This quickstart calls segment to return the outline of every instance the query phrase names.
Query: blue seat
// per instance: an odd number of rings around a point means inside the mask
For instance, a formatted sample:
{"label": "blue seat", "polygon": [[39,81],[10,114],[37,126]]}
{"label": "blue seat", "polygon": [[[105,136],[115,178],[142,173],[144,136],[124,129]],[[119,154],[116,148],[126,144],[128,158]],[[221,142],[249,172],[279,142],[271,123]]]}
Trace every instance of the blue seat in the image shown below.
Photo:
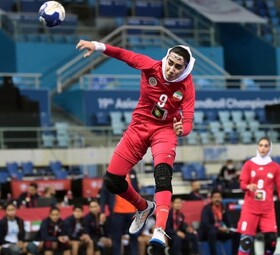
{"label": "blue seat", "polygon": [[224,122],[229,121],[230,117],[230,112],[228,110],[224,110],[222,111],[218,111],[219,120],[222,122]]}
{"label": "blue seat", "polygon": [[217,111],[215,111],[207,110],[206,112],[205,110],[206,120],[209,122],[216,121],[218,116],[218,115]]}
{"label": "blue seat", "polygon": [[114,0],[101,0],[99,4],[99,15],[102,16],[112,16],[110,17],[123,16],[121,17],[127,16],[128,12],[127,2],[124,0],[112,1]]}
{"label": "blue seat", "polygon": [[15,175],[18,173],[18,163],[16,162],[7,162],[6,165],[7,170],[10,175],[10,176]]}
{"label": "blue seat", "polygon": [[0,183],[2,183],[2,184],[7,182],[9,177],[9,176],[8,172],[4,171],[0,171]]}
{"label": "blue seat", "polygon": [[211,139],[210,138],[210,133],[208,132],[202,132],[199,134],[200,138],[201,144],[209,144]]}
{"label": "blue seat", "polygon": [[131,121],[132,117],[132,112],[130,111],[125,111],[124,114],[124,121],[125,125],[129,125]]}
{"label": "blue seat", "polygon": [[253,142],[252,139],[252,132],[250,131],[244,131],[240,133],[241,142],[245,144],[249,144]]}
{"label": "blue seat", "polygon": [[184,165],[182,168],[182,179],[185,180],[193,180],[197,178],[197,174],[195,170],[192,166],[188,165]]}
{"label": "blue seat", "polygon": [[198,144],[198,133],[194,131],[192,131],[186,138],[187,144],[191,145],[195,145]]}
{"label": "blue seat", "polygon": [[140,194],[143,196],[153,196],[155,192],[155,187],[154,185],[150,185],[148,186],[142,186],[140,190]]}
{"label": "blue seat", "polygon": [[57,146],[61,148],[66,148],[70,146],[70,138],[68,134],[64,134],[66,135],[57,135],[56,140],[57,138]]}
{"label": "blue seat", "polygon": [[197,124],[203,124],[204,120],[204,115],[205,115],[203,111],[196,111],[194,115],[194,123]]}
{"label": "blue seat", "polygon": [[235,111],[231,111],[231,118],[234,123],[237,124],[241,121],[242,121],[243,117],[243,112],[240,110],[233,110]]}
{"label": "blue seat", "polygon": [[257,130],[253,132],[253,136],[255,140],[255,142],[258,142],[260,138],[266,137],[266,132],[263,130]]}
{"label": "blue seat", "polygon": [[51,161],[49,164],[50,168],[52,171],[53,172],[60,171],[62,168],[62,163],[59,161]]}
{"label": "blue seat", "polygon": [[253,121],[255,119],[256,113],[254,110],[245,110],[244,112],[245,120],[249,122]]}
{"label": "blue seat", "polygon": [[279,140],[278,132],[274,130],[269,130],[267,133],[267,135],[269,138],[273,143],[277,143]]}
{"label": "blue seat", "polygon": [[56,122],[55,124],[56,132],[57,136],[62,135],[68,135],[68,131],[69,127],[68,123],[62,122]]}
{"label": "blue seat", "polygon": [[15,6],[15,1],[9,0],[1,0],[0,3],[0,9],[5,10],[3,11],[11,12],[13,8],[14,4]]}
{"label": "blue seat", "polygon": [[54,145],[55,137],[51,134],[42,134],[42,146],[45,148],[52,148]]}
{"label": "blue seat", "polygon": [[136,0],[135,5],[135,16],[142,16],[151,17],[162,18],[163,14],[163,5],[162,1],[157,0],[159,1],[153,0],[154,1],[148,0]]}
{"label": "blue seat", "polygon": [[107,113],[103,112],[98,112],[93,116],[94,120],[93,122],[96,122],[93,124],[104,126],[106,126],[110,124],[109,118]]}
{"label": "blue seat", "polygon": [[59,170],[61,171],[55,171],[54,174],[56,179],[67,179],[68,175],[68,172],[64,170]]}
{"label": "blue seat", "polygon": [[40,7],[42,3],[43,2],[41,2],[37,0],[20,0],[20,11],[23,12],[28,12],[30,13],[35,12],[37,13],[40,8]]}
{"label": "blue seat", "polygon": [[219,132],[214,132],[213,135],[215,144],[225,144],[225,133],[221,131]]}
{"label": "blue seat", "polygon": [[206,177],[206,170],[203,164],[199,163],[192,163],[191,165],[195,170],[197,174],[197,179],[205,179]]}
{"label": "blue seat", "polygon": [[22,162],[21,167],[22,165],[22,169],[24,176],[27,175],[32,175],[33,173],[33,163],[30,161],[26,162]]}
{"label": "blue seat", "polygon": [[206,170],[204,166],[202,164],[198,163],[192,163],[190,164],[185,164],[182,168],[182,176],[183,180],[190,180],[201,179],[205,179],[206,177]]}
{"label": "blue seat", "polygon": [[87,168],[87,174],[89,178],[93,178],[98,176],[98,172],[97,165],[88,165]]}
{"label": "blue seat", "polygon": [[124,124],[122,120],[122,113],[120,112],[110,112],[111,123],[112,131],[113,135],[122,135],[124,130]]}

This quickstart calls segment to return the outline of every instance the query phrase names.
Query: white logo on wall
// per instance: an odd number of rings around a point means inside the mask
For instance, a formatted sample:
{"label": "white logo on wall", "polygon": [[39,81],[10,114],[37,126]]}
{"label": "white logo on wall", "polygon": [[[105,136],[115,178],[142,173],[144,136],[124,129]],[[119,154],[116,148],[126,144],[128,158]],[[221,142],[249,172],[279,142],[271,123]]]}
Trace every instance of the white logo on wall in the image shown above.
{"label": "white logo on wall", "polygon": [[268,99],[262,99],[258,97],[253,99],[247,99],[227,98],[219,98],[215,99],[211,98],[208,97],[208,98],[197,100],[195,104],[195,108],[198,109],[249,109],[247,108],[255,110],[253,109],[263,108],[267,105],[277,104],[280,103],[280,98],[275,97]]}
{"label": "white logo on wall", "polygon": [[157,85],[157,81],[155,77],[150,77],[149,80],[149,84],[152,86],[156,86]]}
{"label": "white logo on wall", "polygon": [[27,189],[27,184],[24,183],[20,185],[20,190],[22,191],[26,191]]}

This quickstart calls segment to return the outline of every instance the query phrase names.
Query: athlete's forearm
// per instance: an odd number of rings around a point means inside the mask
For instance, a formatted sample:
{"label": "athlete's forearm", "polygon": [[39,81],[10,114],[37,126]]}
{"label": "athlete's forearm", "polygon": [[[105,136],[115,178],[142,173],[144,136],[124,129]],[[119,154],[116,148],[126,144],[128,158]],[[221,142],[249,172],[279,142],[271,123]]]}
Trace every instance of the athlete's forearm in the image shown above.
{"label": "athlete's forearm", "polygon": [[193,127],[192,121],[189,121],[187,120],[183,122],[183,132],[182,136],[186,136],[187,135],[192,131],[192,127]]}
{"label": "athlete's forearm", "polygon": [[106,44],[105,45],[106,49],[103,53],[109,56],[125,62],[132,67],[138,69],[147,69],[151,68],[154,63],[156,61],[145,55],[136,53],[132,51]]}

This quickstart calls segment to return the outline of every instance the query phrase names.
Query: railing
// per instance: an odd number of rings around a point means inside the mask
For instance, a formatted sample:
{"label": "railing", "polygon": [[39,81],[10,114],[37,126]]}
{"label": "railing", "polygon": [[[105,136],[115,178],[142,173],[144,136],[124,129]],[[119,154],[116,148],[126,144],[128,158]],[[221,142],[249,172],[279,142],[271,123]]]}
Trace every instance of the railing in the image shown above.
{"label": "railing", "polygon": [[19,87],[29,88],[29,87],[38,89],[40,88],[40,84],[41,74],[37,73],[0,73],[0,79],[3,83],[3,77],[12,77],[12,78],[14,85],[15,85]]}
{"label": "railing", "polygon": [[[280,76],[241,76],[219,75],[194,75],[193,78],[196,90],[227,89],[255,90],[266,89],[273,89],[280,88]],[[88,74],[80,77],[80,88],[88,90],[101,90],[99,89],[108,90],[139,90],[140,75],[115,75],[105,74]]]}
{"label": "railing", "polygon": [[[169,47],[173,46],[177,44],[186,44],[186,42],[171,32],[167,29],[161,26],[131,26],[125,25],[116,29],[111,33],[102,39],[101,42],[108,43],[126,48],[130,46],[129,38],[137,36],[137,35],[130,35],[128,32],[132,30],[137,31],[141,31],[137,34],[147,38],[158,38],[158,44],[157,46],[154,40],[149,43],[145,40],[145,45],[164,47]],[[72,60],[62,67],[57,71],[57,92],[59,93],[79,79],[80,76],[96,66],[104,60],[106,56],[98,54],[94,54],[90,57],[84,60],[83,53]],[[197,61],[198,64],[196,68],[197,73],[204,73],[216,75],[229,75],[226,71],[219,66],[194,48],[192,48],[192,52]]]}
{"label": "railing", "polygon": [[[59,142],[59,136],[55,127],[39,127],[35,128],[25,127],[18,128],[10,127],[0,127],[0,149],[12,149],[35,148],[66,148],[97,147],[95,148],[104,147],[114,147],[120,139],[120,136],[113,135],[113,130],[111,126],[69,126],[67,130],[67,136],[68,142],[67,144],[63,143],[62,146]],[[202,129],[209,133],[209,140],[208,145],[216,144],[215,135],[210,130],[210,126],[207,124],[198,124],[194,126],[193,132],[199,134]],[[280,128],[280,124],[260,124],[259,129],[261,131],[265,131],[265,133],[269,131],[274,131],[278,132],[278,136],[273,138],[275,143],[280,143],[280,137],[279,132]],[[233,144],[229,133],[225,135],[223,144],[226,145]],[[188,145],[188,137],[179,137],[179,145]],[[53,139],[53,143],[49,144],[44,140],[46,136],[51,136]],[[236,143],[242,143],[241,133],[237,133]],[[207,145],[201,141],[199,135],[198,136],[196,145]],[[248,144],[257,142],[257,138],[251,140]]]}

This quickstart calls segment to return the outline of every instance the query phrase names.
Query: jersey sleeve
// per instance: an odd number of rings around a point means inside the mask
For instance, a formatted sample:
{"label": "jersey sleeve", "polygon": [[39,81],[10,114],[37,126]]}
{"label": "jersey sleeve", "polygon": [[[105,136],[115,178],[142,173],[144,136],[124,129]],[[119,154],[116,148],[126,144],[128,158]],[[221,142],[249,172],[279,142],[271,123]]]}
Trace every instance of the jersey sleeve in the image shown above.
{"label": "jersey sleeve", "polygon": [[250,184],[250,164],[248,160],[244,165],[241,172],[239,180],[240,180],[240,188],[243,190],[247,190],[247,185]]}
{"label": "jersey sleeve", "polygon": [[106,49],[103,53],[107,55],[108,56],[115,58],[121,61],[125,62],[130,66],[136,69],[140,70],[144,70],[151,69],[156,62],[157,64],[157,61],[145,55],[136,53],[125,49],[113,46],[106,44]]}
{"label": "jersey sleeve", "polygon": [[183,125],[183,136],[185,136],[189,134],[192,130],[193,126],[194,113],[195,97],[195,93],[194,86],[192,80],[193,79],[190,79],[190,83],[188,87],[187,93],[182,104]]}

